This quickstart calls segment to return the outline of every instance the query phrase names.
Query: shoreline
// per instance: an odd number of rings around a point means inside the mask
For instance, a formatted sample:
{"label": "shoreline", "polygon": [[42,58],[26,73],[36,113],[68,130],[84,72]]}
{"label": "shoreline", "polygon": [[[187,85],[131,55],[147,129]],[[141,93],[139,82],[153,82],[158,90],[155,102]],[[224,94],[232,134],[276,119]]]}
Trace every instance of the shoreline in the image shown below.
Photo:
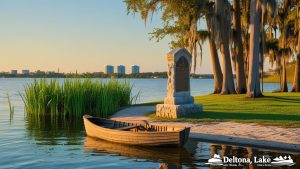
{"label": "shoreline", "polygon": [[120,120],[147,120],[152,123],[168,125],[179,125],[189,127],[191,127],[191,132],[189,138],[194,140],[194,139],[211,142],[215,142],[238,145],[243,146],[258,147],[256,148],[270,149],[300,153],[300,128],[293,127],[293,128],[286,127],[270,126],[266,126],[254,123],[250,123],[224,122],[202,122],[198,123],[182,122],[168,122],[152,121],[149,117],[145,116],[147,113],[155,111],[155,106],[136,106],[134,107],[130,107],[122,110],[113,115],[111,119]]}
{"label": "shoreline", "polygon": [[[66,79],[64,78],[73,79],[79,78],[81,79],[85,79],[89,78],[94,79],[109,79],[113,78],[120,79],[169,79],[166,77],[102,77],[94,76],[90,77],[86,76],[79,76],[75,77],[75,76],[70,77],[68,76],[64,77],[46,76],[36,76],[38,77],[30,76],[19,76],[15,77],[11,76],[0,76],[0,78],[5,79]],[[276,81],[267,79],[264,79],[264,83],[280,83],[280,81]],[[206,77],[194,78],[196,77],[191,77],[191,79],[196,79],[209,80],[213,80],[213,78]],[[293,84],[293,81],[287,81],[287,84]]]}
{"label": "shoreline", "polygon": [[300,153],[300,128],[284,128],[276,126],[265,126],[254,123],[248,123],[226,122],[206,122],[200,123],[178,122],[159,122],[153,121],[153,123],[169,125],[179,125],[188,127],[192,127],[191,128],[189,139],[193,139],[211,142],[223,143],[243,146],[250,147],[255,147],[259,148],[286,151],[297,153]]}
{"label": "shoreline", "polygon": [[207,142],[211,143],[226,144],[238,146],[250,147],[263,149],[270,150],[282,151],[291,153],[295,153],[299,154],[300,152],[300,144],[295,144],[285,143],[267,140],[256,140],[248,138],[233,137],[229,136],[208,134],[195,133],[191,133],[189,139],[194,140]]}

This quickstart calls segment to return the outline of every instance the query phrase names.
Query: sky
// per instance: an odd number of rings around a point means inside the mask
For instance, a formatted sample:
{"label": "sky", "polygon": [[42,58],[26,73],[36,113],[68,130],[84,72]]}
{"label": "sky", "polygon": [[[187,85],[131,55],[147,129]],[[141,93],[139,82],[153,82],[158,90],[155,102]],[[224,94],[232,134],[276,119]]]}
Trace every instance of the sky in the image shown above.
{"label": "sky", "polygon": [[[121,0],[25,0],[0,0],[0,71],[9,71],[13,69],[20,71],[23,69],[53,71],[68,72],[96,72],[103,71],[105,64],[117,65],[121,64],[125,65],[128,72],[131,65],[135,64],[140,65],[141,72],[167,71],[167,62],[166,55],[170,50],[169,45],[170,39],[167,38],[159,42],[150,39],[149,33],[156,27],[161,27],[160,15],[155,15],[152,20],[145,24],[138,14],[127,14],[126,4]],[[202,67],[198,66],[197,73],[211,73],[208,45],[205,44]]]}

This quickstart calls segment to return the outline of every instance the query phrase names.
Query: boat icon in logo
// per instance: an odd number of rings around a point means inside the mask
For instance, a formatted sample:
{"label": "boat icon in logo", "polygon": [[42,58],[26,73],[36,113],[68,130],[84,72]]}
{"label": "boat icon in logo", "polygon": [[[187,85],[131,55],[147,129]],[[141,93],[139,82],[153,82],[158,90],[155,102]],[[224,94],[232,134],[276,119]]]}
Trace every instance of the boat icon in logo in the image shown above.
{"label": "boat icon in logo", "polygon": [[204,164],[217,165],[223,165],[222,159],[221,159],[220,155],[216,154],[214,154],[213,158],[211,158],[207,161],[209,162]]}
{"label": "boat icon in logo", "polygon": [[286,157],[288,156],[281,157],[283,156],[278,156],[280,157],[277,157],[272,160],[275,160],[271,162],[272,165],[279,166],[285,166],[283,165],[291,166],[295,164],[293,161],[293,158],[292,160],[291,156]]}

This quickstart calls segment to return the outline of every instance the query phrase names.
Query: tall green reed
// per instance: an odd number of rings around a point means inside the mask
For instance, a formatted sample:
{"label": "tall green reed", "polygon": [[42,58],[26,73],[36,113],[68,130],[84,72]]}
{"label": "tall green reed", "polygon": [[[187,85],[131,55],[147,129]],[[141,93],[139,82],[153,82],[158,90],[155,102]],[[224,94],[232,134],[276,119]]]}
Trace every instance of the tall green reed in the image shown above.
{"label": "tall green reed", "polygon": [[79,79],[66,79],[62,85],[59,84],[57,80],[51,80],[50,82],[45,79],[39,79],[41,80],[36,80],[31,84],[25,85],[25,93],[22,97],[25,105],[25,109],[27,113],[39,116],[42,115],[49,115],[55,117],[59,116],[68,117],[80,117],[84,114],[89,114],[101,117],[107,117],[118,110],[122,107],[132,104],[134,100],[137,96],[132,96],[132,86],[127,82],[122,82],[115,80],[109,80],[108,82],[94,81],[87,79],[83,80]]}
{"label": "tall green reed", "polygon": [[8,93],[7,94],[7,98],[9,106],[10,114],[10,120],[12,120],[14,115],[14,106],[12,105],[10,97]]}

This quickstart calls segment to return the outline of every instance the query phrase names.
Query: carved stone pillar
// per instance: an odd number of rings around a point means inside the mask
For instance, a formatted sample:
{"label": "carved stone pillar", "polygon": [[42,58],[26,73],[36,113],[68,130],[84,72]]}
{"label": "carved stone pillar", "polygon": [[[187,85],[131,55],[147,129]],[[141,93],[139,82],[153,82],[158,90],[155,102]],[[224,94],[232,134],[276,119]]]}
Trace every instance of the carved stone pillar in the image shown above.
{"label": "carved stone pillar", "polygon": [[168,64],[168,74],[167,91],[167,95],[164,100],[164,104],[158,104],[156,107],[156,115],[160,117],[175,118],[181,117],[192,113],[201,112],[202,110],[202,105],[199,104],[195,105],[194,100],[190,93],[190,66],[192,57],[190,53],[184,48],[181,48],[173,50],[167,54]]}

